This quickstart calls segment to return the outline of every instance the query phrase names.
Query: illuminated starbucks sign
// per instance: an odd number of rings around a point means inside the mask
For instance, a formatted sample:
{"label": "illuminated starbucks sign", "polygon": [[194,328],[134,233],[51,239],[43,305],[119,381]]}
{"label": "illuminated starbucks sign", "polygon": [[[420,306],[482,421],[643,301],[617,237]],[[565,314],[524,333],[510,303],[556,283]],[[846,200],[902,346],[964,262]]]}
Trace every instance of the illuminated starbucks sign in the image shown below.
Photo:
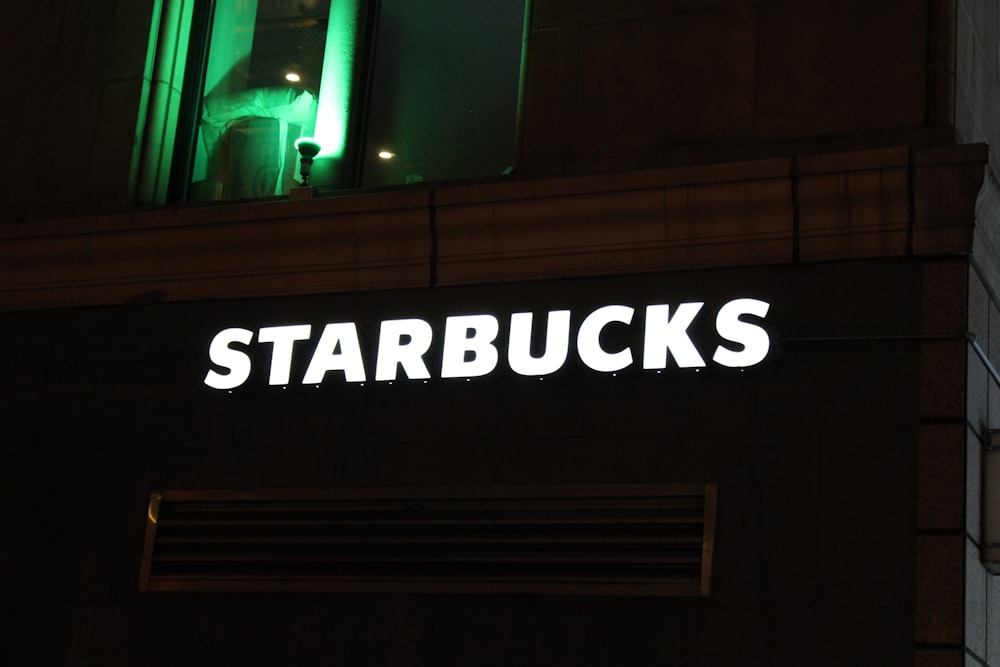
{"label": "illuminated starbucks sign", "polygon": [[[377,382],[480,377],[508,370],[520,376],[542,377],[555,373],[567,364],[572,349],[583,366],[601,373],[614,373],[636,365],[645,370],[662,370],[671,365],[678,368],[702,368],[711,365],[732,369],[754,366],[766,359],[771,349],[770,335],[763,325],[771,304],[751,297],[729,300],[709,314],[703,302],[645,305],[640,319],[634,306],[612,304],[601,306],[580,316],[568,310],[551,310],[546,313],[516,312],[505,315],[483,313],[448,316],[438,331],[427,319],[415,318],[380,320],[375,341],[362,340],[356,321],[330,322],[319,328],[307,323],[253,328],[233,327],[220,330],[211,341],[208,353],[211,364],[203,382],[213,389],[230,390],[246,384],[261,356],[268,359],[268,385]],[[715,334],[709,342],[693,332],[695,322],[711,317]],[[609,339],[608,330],[628,329],[639,342],[623,344]],[[292,377],[293,361],[303,362],[308,357],[304,372]],[[374,350],[374,361],[368,357],[362,351]],[[252,351],[262,345],[263,354]]]}

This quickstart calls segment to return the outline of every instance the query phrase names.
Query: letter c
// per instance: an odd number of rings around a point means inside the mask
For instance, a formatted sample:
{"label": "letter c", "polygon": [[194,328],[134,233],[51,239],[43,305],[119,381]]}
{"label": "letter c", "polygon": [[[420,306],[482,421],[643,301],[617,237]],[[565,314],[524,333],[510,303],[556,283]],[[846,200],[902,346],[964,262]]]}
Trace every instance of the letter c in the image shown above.
{"label": "letter c", "polygon": [[577,338],[578,353],[582,361],[590,368],[596,371],[607,372],[612,372],[620,370],[632,364],[633,360],[631,349],[627,347],[617,353],[608,353],[600,345],[600,335],[606,325],[612,322],[620,322],[626,324],[630,324],[634,312],[633,308],[622,305],[609,305],[597,309],[585,318],[580,327]]}

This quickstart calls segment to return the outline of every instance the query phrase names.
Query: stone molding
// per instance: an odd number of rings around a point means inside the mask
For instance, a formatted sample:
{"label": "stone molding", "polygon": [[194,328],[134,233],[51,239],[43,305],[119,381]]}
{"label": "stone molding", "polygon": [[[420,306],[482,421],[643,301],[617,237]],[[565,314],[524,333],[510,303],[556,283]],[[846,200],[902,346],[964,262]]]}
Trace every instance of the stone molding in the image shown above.
{"label": "stone molding", "polygon": [[325,198],[138,210],[107,216],[16,223],[0,226],[0,311],[121,304],[149,300],[181,301],[408,288],[863,258],[965,254],[971,251],[976,196],[982,181],[987,147],[977,144],[924,149],[896,148],[582,176],[480,183],[434,185]]}

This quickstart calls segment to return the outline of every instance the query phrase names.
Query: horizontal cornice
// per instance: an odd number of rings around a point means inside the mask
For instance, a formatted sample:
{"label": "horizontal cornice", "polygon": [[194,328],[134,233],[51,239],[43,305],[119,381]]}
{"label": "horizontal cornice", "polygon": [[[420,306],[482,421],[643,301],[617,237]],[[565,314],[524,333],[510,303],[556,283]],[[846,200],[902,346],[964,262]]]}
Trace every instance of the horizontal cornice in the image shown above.
{"label": "horizontal cornice", "polygon": [[423,186],[337,197],[137,210],[106,216],[13,223],[0,226],[0,311],[118,304],[150,300],[181,301],[457,285],[688,269],[868,258],[968,253],[971,247],[975,203],[986,159],[985,145],[964,145],[914,150],[905,147],[743,162],[546,179]]}

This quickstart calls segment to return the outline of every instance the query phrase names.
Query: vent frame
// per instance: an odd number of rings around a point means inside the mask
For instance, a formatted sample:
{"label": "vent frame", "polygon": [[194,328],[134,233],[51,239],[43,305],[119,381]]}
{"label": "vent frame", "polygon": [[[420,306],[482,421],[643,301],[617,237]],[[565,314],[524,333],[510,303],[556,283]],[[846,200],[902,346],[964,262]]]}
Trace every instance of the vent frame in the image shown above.
{"label": "vent frame", "polygon": [[398,594],[496,594],[694,597],[710,594],[717,508],[717,485],[701,484],[658,484],[320,489],[162,490],[150,494],[138,589],[150,592],[314,592]]}

